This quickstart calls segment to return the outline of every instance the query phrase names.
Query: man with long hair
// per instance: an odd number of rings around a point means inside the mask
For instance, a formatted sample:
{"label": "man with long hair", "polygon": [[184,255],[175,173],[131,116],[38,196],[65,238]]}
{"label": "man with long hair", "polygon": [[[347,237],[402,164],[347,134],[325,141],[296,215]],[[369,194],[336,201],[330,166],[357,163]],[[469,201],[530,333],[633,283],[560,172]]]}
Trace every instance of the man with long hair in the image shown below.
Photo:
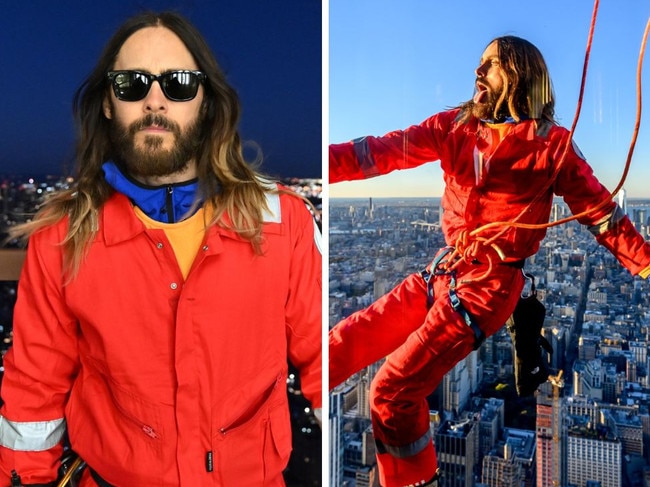
{"label": "man with long hair", "polygon": [[244,160],[237,127],[240,111],[238,99],[199,32],[185,18],[173,13],[146,13],[127,20],[108,42],[96,66],[76,94],[74,108],[80,131],[77,149],[78,177],[74,187],[49,199],[34,220],[13,233],[30,236],[14,314],[14,344],[5,357],[0,426],[0,485],[48,485],[55,480],[65,440],[87,464],[80,485],[149,486],[204,485],[225,486],[284,485],[282,474],[292,449],[286,384],[288,361],[298,369],[303,393],[315,409],[321,406],[321,263],[319,231],[304,200],[263,177]]}
{"label": "man with long hair", "polygon": [[[363,137],[348,143],[330,145],[330,182],[367,178],[440,160],[444,176],[442,229],[448,246],[440,250],[431,265],[419,273],[414,273],[370,306],[341,321],[329,333],[330,389],[361,369],[387,356],[371,385],[371,420],[376,443],[380,482],[383,487],[438,486],[437,459],[430,431],[427,397],[436,387],[446,373],[458,362],[504,325],[516,306],[524,285],[523,261],[537,251],[546,231],[542,227],[522,228],[506,223],[541,225],[548,222],[554,194],[562,197],[581,223],[632,273],[647,278],[650,273],[650,247],[614,202],[606,188],[601,185],[566,130],[554,121],[554,97],[546,65],[540,51],[526,40],[509,35],[492,40],[483,52],[476,74],[474,98],[453,109],[436,114],[420,124],[379,137]],[[507,224],[482,228],[492,222]]]}

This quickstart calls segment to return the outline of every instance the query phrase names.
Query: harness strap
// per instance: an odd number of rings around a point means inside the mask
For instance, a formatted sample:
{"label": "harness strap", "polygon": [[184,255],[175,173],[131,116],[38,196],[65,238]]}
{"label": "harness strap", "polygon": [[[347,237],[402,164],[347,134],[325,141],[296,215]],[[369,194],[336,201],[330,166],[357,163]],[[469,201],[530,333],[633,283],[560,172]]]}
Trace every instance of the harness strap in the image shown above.
{"label": "harness strap", "polygon": [[455,247],[447,246],[441,250],[431,263],[430,270],[426,268],[421,271],[420,274],[427,286],[427,310],[432,307],[434,301],[433,276],[436,275],[441,275],[447,272],[439,268],[439,267],[443,260],[443,258],[453,251]]}
{"label": "harness strap", "polygon": [[[450,271],[451,279],[448,293],[451,305],[454,310],[462,316],[466,324],[470,327],[474,334],[474,350],[478,349],[485,340],[485,334],[478,326],[473,318],[461,303],[456,291],[456,276],[455,271]],[[420,274],[427,286],[427,310],[433,306],[435,295],[434,296],[433,276],[445,274],[449,272],[439,267],[445,257],[455,249],[451,246],[447,246],[442,249],[432,262],[430,269],[426,268],[420,272]]]}
{"label": "harness strap", "polygon": [[473,318],[462,304],[456,292],[456,280],[455,271],[452,271],[451,276],[451,280],[449,290],[448,292],[452,308],[462,316],[466,324],[470,327],[474,334],[474,350],[477,350],[485,340],[485,334],[478,326]]}

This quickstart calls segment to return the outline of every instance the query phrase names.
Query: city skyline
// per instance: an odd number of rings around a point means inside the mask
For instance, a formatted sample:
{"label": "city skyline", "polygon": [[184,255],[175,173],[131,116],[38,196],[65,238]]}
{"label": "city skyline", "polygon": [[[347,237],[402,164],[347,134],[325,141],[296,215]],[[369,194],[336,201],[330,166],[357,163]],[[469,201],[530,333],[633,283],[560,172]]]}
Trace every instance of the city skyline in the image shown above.
{"label": "city skyline", "polygon": [[[563,370],[564,379],[542,384],[534,398],[518,398],[514,390],[511,340],[503,328],[452,369],[429,400],[431,426],[444,475],[445,485],[519,487],[522,480],[527,487],[574,484],[584,486],[586,480],[601,480],[600,487],[629,486],[622,479],[641,474],[644,466],[650,466],[650,365],[647,357],[650,344],[649,283],[630,274],[576,221],[549,229],[538,253],[526,260],[525,269],[536,277],[538,297],[548,308],[543,333],[555,351],[548,361],[553,375]],[[378,298],[410,272],[418,272],[444,242],[439,227],[439,198],[335,198],[330,200],[330,285],[329,326]],[[367,401],[370,382],[379,364],[373,364],[332,391],[330,398],[330,486],[371,486],[376,478]],[[647,239],[650,234],[650,199],[627,199],[623,204],[635,225]],[[564,219],[570,212],[561,200],[556,200],[550,219]],[[590,411],[594,421],[584,423],[579,417]],[[598,464],[601,455],[607,455],[606,463]],[[593,460],[588,464],[579,463],[583,457]]]}

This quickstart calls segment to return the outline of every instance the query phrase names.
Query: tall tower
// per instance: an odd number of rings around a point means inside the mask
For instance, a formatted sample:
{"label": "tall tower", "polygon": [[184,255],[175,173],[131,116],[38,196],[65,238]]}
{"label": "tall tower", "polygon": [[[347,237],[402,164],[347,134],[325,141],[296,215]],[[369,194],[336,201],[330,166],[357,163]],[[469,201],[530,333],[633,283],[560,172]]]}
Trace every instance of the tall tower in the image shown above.
{"label": "tall tower", "polygon": [[468,356],[457,363],[443,378],[442,387],[443,385],[443,409],[452,412],[457,416],[466,407],[471,392],[470,375],[468,368]]}
{"label": "tall tower", "polygon": [[381,360],[369,366],[362,371],[360,380],[357,385],[357,393],[358,415],[363,418],[370,420],[370,407],[369,400],[371,383],[378,370],[385,360],[386,359],[381,359]]}
{"label": "tall tower", "polygon": [[330,449],[330,466],[329,473],[331,486],[336,486],[340,485],[343,477],[343,459],[344,445],[341,431],[343,423],[344,405],[344,392],[338,387],[329,394],[329,427]]}
{"label": "tall tower", "polygon": [[445,481],[445,487],[472,487],[474,483],[473,468],[476,458],[476,436],[478,432],[475,423],[468,419],[460,421],[447,421],[435,432],[435,445],[438,458],[438,466],[442,470]]}
{"label": "tall tower", "polygon": [[565,401],[562,396],[563,382],[560,371],[559,376],[549,377],[549,381],[541,386],[537,399],[537,416],[536,420],[537,442],[537,487],[561,487],[566,485],[565,438],[565,426],[566,410]]}

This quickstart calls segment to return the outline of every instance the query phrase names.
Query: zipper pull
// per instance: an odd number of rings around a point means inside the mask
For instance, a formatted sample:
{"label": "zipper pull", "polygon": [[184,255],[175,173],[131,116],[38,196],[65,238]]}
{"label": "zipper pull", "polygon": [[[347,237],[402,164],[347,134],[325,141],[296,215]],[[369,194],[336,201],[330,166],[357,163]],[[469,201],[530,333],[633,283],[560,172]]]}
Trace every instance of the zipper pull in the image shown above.
{"label": "zipper pull", "polygon": [[211,473],[214,469],[213,460],[213,453],[212,451],[208,451],[206,452],[205,463],[206,471]]}
{"label": "zipper pull", "polygon": [[143,425],[141,428],[144,433],[150,437],[157,440],[158,436],[155,431],[152,427],[147,425]]}
{"label": "zipper pull", "polygon": [[172,185],[167,185],[166,202],[166,207],[168,218],[168,223],[175,223],[175,218],[174,211],[173,200],[172,196],[174,189]]}

